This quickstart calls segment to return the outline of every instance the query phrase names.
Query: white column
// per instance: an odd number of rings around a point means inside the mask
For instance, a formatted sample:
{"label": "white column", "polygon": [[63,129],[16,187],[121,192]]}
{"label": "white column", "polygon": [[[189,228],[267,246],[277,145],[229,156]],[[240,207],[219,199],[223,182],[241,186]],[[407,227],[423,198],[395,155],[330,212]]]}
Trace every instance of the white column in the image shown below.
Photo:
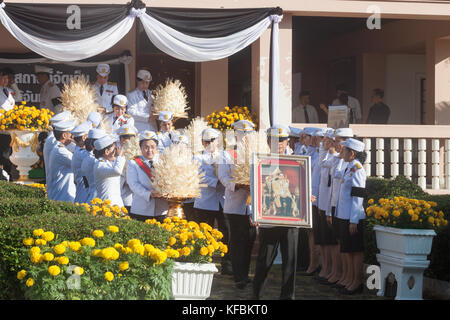
{"label": "white column", "polygon": [[439,176],[440,172],[439,163],[439,156],[440,158],[439,151],[439,140],[437,139],[433,139],[432,142],[432,189],[436,190],[440,189],[440,183]]}
{"label": "white column", "polygon": [[376,164],[377,162],[376,169],[376,174],[378,178],[384,178],[384,139],[382,138],[376,138],[376,150],[377,148],[376,155]]}
{"label": "white column", "polygon": [[426,160],[427,162],[426,155],[426,139],[419,139],[418,142],[418,184],[422,189],[426,189]]}
{"label": "white column", "polygon": [[392,138],[391,141],[391,175],[393,179],[397,177],[399,174],[399,139],[397,138]]}
{"label": "white column", "polygon": [[412,178],[412,140],[410,139],[404,139],[404,176],[409,179],[411,180]]}
{"label": "white column", "polygon": [[366,176],[369,177],[371,176],[371,139],[369,138],[364,138],[363,141],[365,145],[365,149],[364,150],[366,153],[366,160],[363,166],[366,173]]}
{"label": "white column", "polygon": [[450,139],[446,139],[445,142],[445,165],[444,169],[445,187],[446,189],[450,189]]}

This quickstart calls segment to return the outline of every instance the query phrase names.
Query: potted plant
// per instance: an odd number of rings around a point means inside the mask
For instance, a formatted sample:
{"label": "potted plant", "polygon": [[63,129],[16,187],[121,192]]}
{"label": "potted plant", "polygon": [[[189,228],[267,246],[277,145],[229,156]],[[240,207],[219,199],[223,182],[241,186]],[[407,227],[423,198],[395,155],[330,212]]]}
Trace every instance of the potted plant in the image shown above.
{"label": "potted plant", "polygon": [[432,209],[438,205],[434,202],[402,197],[395,197],[391,199],[380,198],[376,204],[372,198],[368,202],[369,206],[366,210],[367,215],[375,220],[375,227],[377,247],[381,252],[376,256],[381,266],[381,288],[378,293],[379,296],[384,295],[386,277],[392,272],[398,282],[396,299],[422,299],[422,289],[423,271],[428,267],[429,263],[427,256],[431,251],[433,237],[436,235],[435,230],[448,224],[442,211]]}
{"label": "potted plant", "polygon": [[223,257],[228,251],[228,247],[220,241],[223,237],[222,233],[205,223],[198,224],[193,221],[187,221],[176,216],[170,218],[166,218],[162,224],[158,222],[154,219],[145,221],[148,224],[156,224],[169,231],[171,235],[168,241],[168,249],[173,251],[173,257],[175,261],[172,273],[172,297],[177,300],[203,300],[209,297],[211,289],[214,274],[218,271],[216,267],[212,262],[212,258],[215,254],[219,254]]}
{"label": "potted plant", "polygon": [[31,166],[39,160],[39,156],[35,153],[39,144],[38,139],[38,132],[47,131],[49,126],[49,121],[53,113],[48,109],[38,109],[33,106],[27,106],[25,101],[22,101],[21,105],[16,106],[12,109],[8,111],[0,110],[0,130],[11,135],[11,140],[12,154],[10,157],[11,162],[16,165],[20,176],[19,181],[28,181],[28,174],[31,169]]}

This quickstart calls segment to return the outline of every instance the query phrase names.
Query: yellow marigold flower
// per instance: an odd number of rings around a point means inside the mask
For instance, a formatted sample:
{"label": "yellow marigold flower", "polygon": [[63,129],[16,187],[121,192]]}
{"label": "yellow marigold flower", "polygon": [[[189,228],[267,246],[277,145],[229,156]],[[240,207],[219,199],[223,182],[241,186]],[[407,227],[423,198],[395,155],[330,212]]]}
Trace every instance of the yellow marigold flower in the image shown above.
{"label": "yellow marigold flower", "polygon": [[27,279],[26,284],[27,287],[30,287],[34,285],[34,280],[32,278],[28,278],[30,279]]}
{"label": "yellow marigold flower", "polygon": [[54,265],[53,265],[48,268],[48,270],[49,274],[53,276],[55,276],[59,275],[61,270],[58,266]]}
{"label": "yellow marigold flower", "polygon": [[82,275],[84,273],[84,269],[82,267],[78,267],[78,266],[74,268],[73,271],[76,275]]}
{"label": "yellow marigold flower", "polygon": [[101,238],[105,235],[104,234],[102,230],[94,230],[92,234],[94,237]]}
{"label": "yellow marigold flower", "polygon": [[33,235],[38,237],[41,236],[44,232],[44,230],[42,229],[36,229],[33,231]]}
{"label": "yellow marigold flower", "polygon": [[182,255],[187,256],[189,255],[191,251],[189,247],[183,247],[181,253]]}
{"label": "yellow marigold flower", "polygon": [[171,247],[172,246],[176,243],[176,239],[174,237],[170,237],[168,243]]}
{"label": "yellow marigold flower", "polygon": [[44,256],[44,260],[47,261],[52,261],[54,259],[54,255],[52,253],[48,252],[43,255]]}
{"label": "yellow marigold flower", "polygon": [[430,216],[429,218],[428,216],[428,222],[433,224],[435,220],[434,219],[434,218]]}
{"label": "yellow marigold flower", "polygon": [[119,264],[119,269],[122,271],[124,271],[128,269],[129,267],[129,263],[126,261],[123,262]]}
{"label": "yellow marigold flower", "polygon": [[108,273],[107,271],[104,275],[106,280],[111,282],[114,278],[114,277],[113,273],[108,271]]}
{"label": "yellow marigold flower", "polygon": [[35,241],[35,245],[46,245],[47,243],[47,241],[43,239],[38,239]]}
{"label": "yellow marigold flower", "polygon": [[26,270],[22,270],[17,273],[17,278],[18,280],[22,280],[27,274]]}
{"label": "yellow marigold flower", "polygon": [[128,214],[128,212],[126,208],[125,207],[121,207],[121,211],[125,214]]}
{"label": "yellow marigold flower", "polygon": [[58,257],[54,260],[57,262],[62,265],[67,265],[69,262],[69,258],[65,256],[60,256],[62,257]]}
{"label": "yellow marigold flower", "polygon": [[110,199],[106,199],[106,201],[105,199],[103,203],[107,205],[111,205],[111,200]]}
{"label": "yellow marigold flower", "polygon": [[94,239],[89,237],[86,237],[82,239],[81,242],[82,245],[85,246],[95,247],[95,241]]}
{"label": "yellow marigold flower", "polygon": [[186,242],[188,238],[188,234],[187,233],[184,233],[180,234],[180,239],[182,242]]}
{"label": "yellow marigold flower", "polygon": [[33,253],[32,255],[31,253],[30,260],[31,262],[36,264],[42,262],[43,260],[43,255],[42,255],[39,253]]}
{"label": "yellow marigold flower", "polygon": [[119,243],[115,243],[114,247],[116,250],[120,250],[123,249],[123,245]]}
{"label": "yellow marigold flower", "polygon": [[205,247],[201,247],[200,250],[200,254],[204,256],[208,254],[209,252],[209,250]]}
{"label": "yellow marigold flower", "polygon": [[130,248],[132,248],[136,245],[141,245],[141,244],[140,240],[136,239],[132,239],[127,242],[127,246]]}
{"label": "yellow marigold flower", "polygon": [[369,199],[368,204],[370,205],[374,203],[374,199]]}
{"label": "yellow marigold flower", "polygon": [[69,244],[69,248],[73,251],[79,251],[81,247],[81,243],[79,242],[70,242]]}
{"label": "yellow marigold flower", "polygon": [[23,244],[27,246],[30,246],[34,244],[34,239],[32,238],[27,238],[23,239]]}
{"label": "yellow marigold flower", "polygon": [[415,214],[413,214],[411,218],[411,221],[417,221],[419,218],[419,216]]}

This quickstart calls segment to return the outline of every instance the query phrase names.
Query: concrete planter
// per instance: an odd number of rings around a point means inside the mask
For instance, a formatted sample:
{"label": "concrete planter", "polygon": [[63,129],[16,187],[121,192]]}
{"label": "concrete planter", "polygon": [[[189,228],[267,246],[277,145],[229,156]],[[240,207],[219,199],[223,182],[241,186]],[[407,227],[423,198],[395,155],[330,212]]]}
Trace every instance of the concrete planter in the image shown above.
{"label": "concrete planter", "polygon": [[172,276],[172,297],[176,300],[206,300],[210,295],[214,273],[218,272],[218,270],[214,264],[210,263],[203,264],[195,263],[184,263],[176,262],[173,269]]}
{"label": "concrete planter", "polygon": [[385,288],[385,280],[391,272],[394,275],[398,283],[396,300],[422,300],[423,272],[428,266],[430,262],[426,257],[431,251],[433,237],[437,234],[433,230],[421,229],[402,229],[380,226],[378,225],[374,227],[376,235],[377,246],[381,253],[376,255],[381,267],[381,288],[378,292],[378,296],[384,296]]}

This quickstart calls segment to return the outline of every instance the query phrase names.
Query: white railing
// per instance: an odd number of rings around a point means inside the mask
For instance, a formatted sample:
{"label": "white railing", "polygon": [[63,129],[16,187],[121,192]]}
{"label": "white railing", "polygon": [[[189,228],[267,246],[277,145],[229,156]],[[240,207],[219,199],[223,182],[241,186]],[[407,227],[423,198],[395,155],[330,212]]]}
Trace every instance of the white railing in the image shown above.
{"label": "white railing", "polygon": [[[416,183],[423,189],[431,193],[450,193],[450,126],[442,125],[374,125],[356,124],[350,126],[357,137],[363,140],[367,157],[364,167],[368,176],[384,178],[394,178],[399,175],[403,175]],[[291,125],[298,128],[311,127],[326,127],[326,124],[297,124]]]}

